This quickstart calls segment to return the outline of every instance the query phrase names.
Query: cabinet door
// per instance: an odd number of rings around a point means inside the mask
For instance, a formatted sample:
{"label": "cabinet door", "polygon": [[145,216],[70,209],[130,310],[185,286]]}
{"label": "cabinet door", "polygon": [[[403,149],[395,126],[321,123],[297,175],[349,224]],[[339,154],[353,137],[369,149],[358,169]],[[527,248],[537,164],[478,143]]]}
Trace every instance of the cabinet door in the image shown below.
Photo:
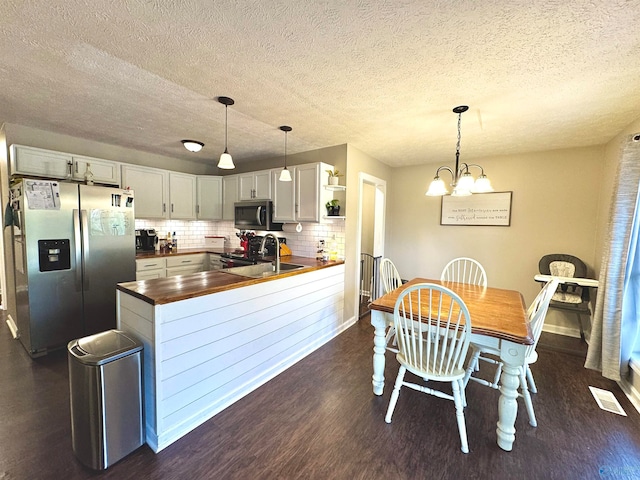
{"label": "cabinet door", "polygon": [[136,281],[156,279],[157,278],[164,278],[166,275],[165,269],[158,269],[154,270],[141,271],[136,272]]}
{"label": "cabinet door", "polygon": [[295,191],[297,214],[297,221],[304,222],[320,222],[320,164],[305,165],[297,166],[295,173]]}
{"label": "cabinet door", "polygon": [[136,218],[168,218],[166,199],[167,183],[167,172],[162,170],[152,168],[129,165],[122,165],[122,184],[123,188],[131,188],[134,192],[134,213]]}
{"label": "cabinet door", "polygon": [[242,174],[238,176],[238,192],[239,200],[250,200],[254,198],[255,185],[254,184],[255,180],[255,176],[252,172],[247,174]]}
{"label": "cabinet door", "polygon": [[197,219],[202,220],[221,220],[223,217],[222,209],[223,203],[222,191],[223,193],[222,177],[210,176],[198,176],[196,184],[197,196],[197,204],[196,209]]}
{"label": "cabinet door", "polygon": [[82,181],[85,180],[85,174],[87,169],[87,165],[90,165],[90,170],[94,176],[94,182],[104,184],[120,186],[120,163],[94,158],[77,156],[73,156],[73,162],[72,175],[74,180]]}
{"label": "cabinet door", "polygon": [[169,177],[170,203],[169,215],[171,219],[195,220],[196,216],[196,177],[193,175],[170,172]]}
{"label": "cabinet door", "polygon": [[271,199],[271,170],[266,170],[262,171],[241,174],[238,176],[239,186],[239,200],[264,199]]}
{"label": "cabinet door", "polygon": [[295,203],[295,193],[294,186],[296,182],[296,177],[295,173],[296,167],[291,168],[293,174],[291,182],[283,182],[279,181],[279,178],[281,170],[272,170],[272,181],[273,185],[272,189],[273,197],[272,195],[274,214],[273,218],[275,222],[296,221]]}
{"label": "cabinet door", "polygon": [[239,199],[239,179],[238,175],[232,175],[223,177],[223,220],[234,220],[234,205]]}
{"label": "cabinet door", "polygon": [[71,177],[72,156],[69,154],[42,149],[17,145],[12,145],[10,155],[10,174],[15,174],[39,176],[51,178],[65,179]]}
{"label": "cabinet door", "polygon": [[189,265],[180,267],[166,268],[166,276],[169,277],[180,275],[189,275],[195,273],[201,272],[203,268],[202,264],[198,264],[194,265]]}
{"label": "cabinet door", "polygon": [[271,186],[271,173],[270,169],[265,171],[255,172],[254,175],[254,198],[259,199],[271,199],[272,195]]}

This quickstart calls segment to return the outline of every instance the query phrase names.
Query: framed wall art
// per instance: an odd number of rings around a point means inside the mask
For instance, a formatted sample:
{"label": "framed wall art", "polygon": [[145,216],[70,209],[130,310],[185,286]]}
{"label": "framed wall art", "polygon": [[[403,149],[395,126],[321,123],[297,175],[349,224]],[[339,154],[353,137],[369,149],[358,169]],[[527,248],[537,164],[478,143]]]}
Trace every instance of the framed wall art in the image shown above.
{"label": "framed wall art", "polygon": [[510,226],[511,214],[512,191],[506,192],[497,192],[491,193],[475,194],[468,196],[442,196],[440,225],[462,226]]}

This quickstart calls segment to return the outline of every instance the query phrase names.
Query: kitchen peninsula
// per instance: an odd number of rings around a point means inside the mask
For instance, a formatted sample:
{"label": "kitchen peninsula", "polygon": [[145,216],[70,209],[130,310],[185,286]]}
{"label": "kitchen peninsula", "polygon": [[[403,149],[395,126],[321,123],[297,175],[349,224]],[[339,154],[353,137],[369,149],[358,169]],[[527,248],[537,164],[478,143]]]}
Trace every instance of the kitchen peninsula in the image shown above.
{"label": "kitchen peninsula", "polygon": [[327,342],[348,327],[343,320],[344,286],[344,261],[321,262],[311,258],[283,257],[283,262],[298,265],[297,269],[259,275],[250,273],[237,274],[229,269],[119,284],[117,288],[117,328],[133,333],[144,343],[144,397],[146,442],[157,453]]}

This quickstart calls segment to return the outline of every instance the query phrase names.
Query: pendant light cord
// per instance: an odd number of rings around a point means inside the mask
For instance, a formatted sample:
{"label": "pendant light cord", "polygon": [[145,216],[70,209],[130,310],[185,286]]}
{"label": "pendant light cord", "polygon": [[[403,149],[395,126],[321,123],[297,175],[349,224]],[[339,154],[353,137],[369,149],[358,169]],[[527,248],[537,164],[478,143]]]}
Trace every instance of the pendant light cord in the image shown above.
{"label": "pendant light cord", "polygon": [[228,153],[227,145],[227,141],[228,121],[228,105],[225,105],[225,152],[223,153]]}

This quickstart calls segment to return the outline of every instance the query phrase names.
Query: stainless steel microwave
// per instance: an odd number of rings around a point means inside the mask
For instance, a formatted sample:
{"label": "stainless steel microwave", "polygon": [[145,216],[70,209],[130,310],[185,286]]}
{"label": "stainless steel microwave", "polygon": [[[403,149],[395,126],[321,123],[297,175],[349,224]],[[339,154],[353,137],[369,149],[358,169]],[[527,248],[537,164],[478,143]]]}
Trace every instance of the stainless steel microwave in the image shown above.
{"label": "stainless steel microwave", "polygon": [[257,200],[253,201],[235,202],[234,209],[235,228],[244,230],[281,231],[283,223],[273,223],[273,204],[271,200]]}

